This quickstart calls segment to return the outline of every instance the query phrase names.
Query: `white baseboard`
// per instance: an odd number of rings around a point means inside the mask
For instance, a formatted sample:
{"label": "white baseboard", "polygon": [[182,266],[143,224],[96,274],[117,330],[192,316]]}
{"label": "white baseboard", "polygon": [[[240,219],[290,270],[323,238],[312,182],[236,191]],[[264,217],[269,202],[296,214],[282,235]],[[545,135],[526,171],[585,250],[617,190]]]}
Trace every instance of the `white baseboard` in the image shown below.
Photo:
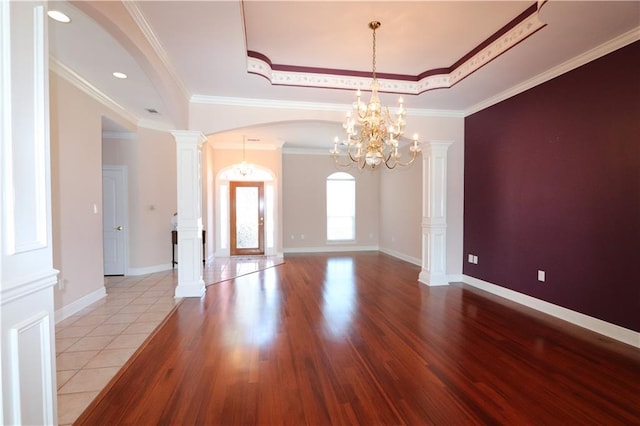
{"label": "white baseboard", "polygon": [[107,296],[106,289],[103,285],[102,287],[95,291],[86,295],[79,299],[69,304],[58,310],[54,314],[56,324],[71,316],[92,304]]}
{"label": "white baseboard", "polygon": [[463,275],[461,274],[448,274],[447,276],[449,283],[456,282],[463,282],[464,280]]}
{"label": "white baseboard", "polygon": [[394,250],[383,248],[379,248],[379,251],[394,257],[400,259],[418,266],[422,266],[422,264],[421,259],[415,258],[404,254]]}
{"label": "white baseboard", "polygon": [[312,253],[335,252],[340,252],[363,251],[378,251],[380,247],[376,246],[356,246],[340,245],[336,245],[316,247],[307,247],[285,248],[284,251],[285,254],[290,253],[290,254],[297,253]]}
{"label": "white baseboard", "polygon": [[640,333],[563,307],[505,288],[467,275],[462,275],[464,283],[523,305],[598,333],[630,345],[640,348]]}
{"label": "white baseboard", "polygon": [[[136,276],[149,274],[154,273],[167,271],[172,269],[172,265],[170,264],[164,264],[156,265],[148,267],[136,268],[128,268],[126,275],[129,276]],[[176,267],[177,269],[177,264]]]}

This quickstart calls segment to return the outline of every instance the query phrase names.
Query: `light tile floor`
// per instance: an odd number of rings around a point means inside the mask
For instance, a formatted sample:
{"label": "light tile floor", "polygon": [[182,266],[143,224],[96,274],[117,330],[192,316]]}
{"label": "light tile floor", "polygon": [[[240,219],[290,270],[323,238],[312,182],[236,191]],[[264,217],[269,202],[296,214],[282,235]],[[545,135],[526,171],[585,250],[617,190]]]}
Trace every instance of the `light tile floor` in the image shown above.
{"label": "light tile floor", "polygon": [[[91,402],[179,302],[173,295],[177,279],[177,269],[143,276],[127,277],[105,277],[106,297],[56,325],[57,382],[58,392],[58,423],[63,426],[73,423]],[[282,258],[257,256],[218,259],[204,267],[203,280],[209,285],[267,268],[283,262]]]}

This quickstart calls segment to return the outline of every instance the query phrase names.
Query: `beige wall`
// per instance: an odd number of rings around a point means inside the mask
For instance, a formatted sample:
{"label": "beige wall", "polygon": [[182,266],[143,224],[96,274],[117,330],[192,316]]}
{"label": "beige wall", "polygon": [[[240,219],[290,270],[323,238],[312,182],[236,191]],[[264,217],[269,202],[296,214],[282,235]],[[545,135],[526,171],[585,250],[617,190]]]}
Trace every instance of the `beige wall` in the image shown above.
{"label": "beige wall", "polygon": [[171,258],[171,239],[170,235],[172,215],[177,211],[176,160],[176,146],[173,136],[168,133],[149,129],[139,128],[137,134],[139,147],[138,178],[138,195],[134,220],[129,227],[134,227],[138,230],[137,237],[131,244],[131,268],[150,268],[155,269],[170,266]]}
{"label": "beige wall", "polygon": [[174,139],[170,133],[150,129],[138,128],[137,132],[127,139],[103,139],[103,165],[122,165],[127,167],[128,181],[128,239],[129,243],[128,274],[135,275],[167,269],[171,267],[171,217],[177,210],[176,191],[176,152]]}
{"label": "beige wall", "polygon": [[[283,198],[284,246],[285,252],[292,251],[348,250],[350,248],[366,248],[377,249],[379,236],[379,173],[367,171],[359,172],[355,169],[337,169],[329,155],[315,155],[285,154],[283,161]],[[328,243],[326,239],[326,180],[329,175],[338,171],[346,171],[356,178],[356,240],[348,243]]]}
{"label": "beige wall", "polygon": [[[408,169],[397,166],[394,170],[390,171],[385,168],[380,171],[380,200],[379,204],[380,218],[380,238],[379,245],[381,250],[413,262],[417,264],[421,262],[422,181],[422,155],[419,154],[413,164]],[[409,158],[407,152],[402,154]]]}
{"label": "beige wall", "polygon": [[55,268],[59,270],[62,285],[55,288],[54,299],[56,311],[84,297],[100,291],[104,287],[102,233],[102,210],[101,117],[105,115],[125,126],[131,125],[54,73],[50,73],[52,201],[53,259]]}

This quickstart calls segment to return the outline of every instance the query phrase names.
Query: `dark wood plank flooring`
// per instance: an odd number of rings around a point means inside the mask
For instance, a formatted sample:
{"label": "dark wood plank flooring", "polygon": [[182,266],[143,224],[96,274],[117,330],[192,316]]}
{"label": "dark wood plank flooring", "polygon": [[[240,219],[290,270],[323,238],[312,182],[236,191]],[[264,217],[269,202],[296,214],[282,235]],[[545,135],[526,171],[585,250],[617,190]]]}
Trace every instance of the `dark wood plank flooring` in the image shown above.
{"label": "dark wood plank flooring", "polygon": [[186,298],[75,423],[90,425],[200,424],[213,425],[338,425],[597,424],[640,424],[640,350],[461,284],[431,288],[417,283],[418,267],[380,253],[287,256],[283,265],[208,287],[203,300]]}

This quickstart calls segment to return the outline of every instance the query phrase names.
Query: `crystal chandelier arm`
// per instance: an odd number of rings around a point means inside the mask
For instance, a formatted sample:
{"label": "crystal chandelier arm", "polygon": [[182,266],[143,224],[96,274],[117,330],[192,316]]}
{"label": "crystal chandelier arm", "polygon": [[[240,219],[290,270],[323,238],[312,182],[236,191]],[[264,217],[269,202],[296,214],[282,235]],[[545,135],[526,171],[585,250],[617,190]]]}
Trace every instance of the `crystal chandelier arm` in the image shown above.
{"label": "crystal chandelier arm", "polygon": [[354,162],[341,163],[338,155],[333,155],[334,164],[339,167],[344,168],[350,168],[353,163]]}
{"label": "crystal chandelier arm", "polygon": [[362,156],[354,155],[351,148],[351,147],[356,144],[352,142],[350,134],[347,141],[343,142],[347,147],[346,149],[347,163],[340,163],[340,156],[341,158],[339,147],[338,149],[339,138],[337,137],[334,138],[334,146],[330,153],[334,159],[334,163],[339,167],[348,168],[353,164],[357,164],[359,169],[362,169],[364,166],[364,161],[362,161]]}
{"label": "crystal chandelier arm", "polygon": [[394,162],[393,165],[389,165],[386,161],[385,164],[389,169],[393,169],[398,165],[405,167],[411,165],[415,160],[417,156],[417,151],[413,151],[412,154],[411,159],[407,162],[406,163],[400,162],[397,158]]}
{"label": "crystal chandelier arm", "polygon": [[395,163],[391,166],[385,162],[385,164],[388,168],[392,169],[399,165],[405,167],[411,165],[415,160],[419,152],[421,152],[421,147],[418,141],[418,135],[414,133],[413,143],[409,149],[411,153],[411,159],[406,163],[399,161],[400,156],[399,155],[395,157]]}

